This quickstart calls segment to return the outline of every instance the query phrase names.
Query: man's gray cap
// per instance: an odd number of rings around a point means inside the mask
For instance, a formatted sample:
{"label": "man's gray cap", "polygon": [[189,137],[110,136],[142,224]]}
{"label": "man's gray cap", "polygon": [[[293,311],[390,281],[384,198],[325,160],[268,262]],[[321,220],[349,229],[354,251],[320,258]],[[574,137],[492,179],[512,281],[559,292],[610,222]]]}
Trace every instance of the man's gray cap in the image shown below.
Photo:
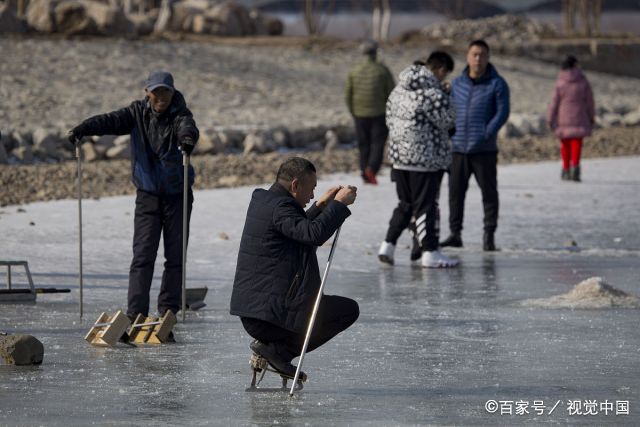
{"label": "man's gray cap", "polygon": [[152,91],[159,87],[165,87],[175,91],[174,85],[174,81],[172,76],[169,72],[163,71],[152,71],[145,82],[145,89]]}
{"label": "man's gray cap", "polygon": [[372,40],[368,40],[363,42],[360,46],[360,50],[362,54],[367,55],[371,55],[376,53],[378,48],[378,44],[374,41]]}

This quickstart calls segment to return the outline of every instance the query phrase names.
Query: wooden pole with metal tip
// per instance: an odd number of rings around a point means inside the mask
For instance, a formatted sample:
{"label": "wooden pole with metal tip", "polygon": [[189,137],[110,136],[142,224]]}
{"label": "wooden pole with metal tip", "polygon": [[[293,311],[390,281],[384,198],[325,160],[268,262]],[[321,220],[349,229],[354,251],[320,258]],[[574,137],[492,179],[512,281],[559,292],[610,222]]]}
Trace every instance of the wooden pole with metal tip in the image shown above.
{"label": "wooden pole with metal tip", "polygon": [[310,339],[311,334],[313,329],[319,307],[323,295],[323,291],[331,264],[334,254],[340,232],[341,227],[339,227],[336,232],[335,238],[332,244],[327,264],[321,282],[309,322],[302,350],[299,359],[295,374],[289,395],[293,396],[298,378],[300,374],[304,358]]}
{"label": "wooden pole with metal tip", "polygon": [[186,265],[188,222],[188,200],[189,180],[188,171],[189,173],[190,155],[183,151],[184,180],[183,187],[183,207],[182,250],[182,308],[182,321],[186,321]]}
{"label": "wooden pole with metal tip", "polygon": [[82,172],[81,145],[81,140],[76,138],[75,150],[76,148],[77,166],[77,180],[78,200],[78,208],[79,252],[79,287],[80,309],[80,320],[83,316],[83,251],[82,218]]}

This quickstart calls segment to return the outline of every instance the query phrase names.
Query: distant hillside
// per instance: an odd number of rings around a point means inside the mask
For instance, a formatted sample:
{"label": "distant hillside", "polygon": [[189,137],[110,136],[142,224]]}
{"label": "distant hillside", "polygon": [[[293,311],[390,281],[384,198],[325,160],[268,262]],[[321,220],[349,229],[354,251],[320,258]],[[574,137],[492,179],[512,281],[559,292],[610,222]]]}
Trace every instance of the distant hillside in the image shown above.
{"label": "distant hillside", "polygon": [[[435,12],[450,16],[455,16],[455,2],[448,0],[393,0],[391,3],[392,11],[397,12]],[[465,0],[464,9],[460,18],[472,18],[485,17],[497,15],[504,13],[504,9],[496,5],[480,0]],[[303,10],[304,0],[265,0],[253,2],[262,11],[274,13],[298,13]],[[337,13],[360,12],[371,12],[371,4],[370,0],[336,0],[333,11]]]}
{"label": "distant hillside", "polygon": [[[624,0],[606,1],[606,0],[602,2],[602,7],[604,12],[611,11],[640,11],[640,0]],[[562,8],[562,0],[550,0],[527,9],[528,12],[560,12]]]}

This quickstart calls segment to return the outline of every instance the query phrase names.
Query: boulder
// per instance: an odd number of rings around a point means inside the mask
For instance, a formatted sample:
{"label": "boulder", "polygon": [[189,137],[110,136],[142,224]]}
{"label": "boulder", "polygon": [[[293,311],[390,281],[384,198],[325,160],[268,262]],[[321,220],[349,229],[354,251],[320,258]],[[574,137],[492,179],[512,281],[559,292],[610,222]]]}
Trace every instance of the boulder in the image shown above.
{"label": "boulder", "polygon": [[248,133],[243,143],[243,154],[246,155],[250,153],[260,153],[258,154],[267,153],[275,150],[278,148],[276,143],[268,132],[257,131]]}
{"label": "boulder", "polygon": [[145,36],[152,33],[156,18],[154,18],[151,14],[137,13],[133,13],[135,14],[127,15],[127,18],[131,23],[133,33],[134,33],[140,36]]}
{"label": "boulder", "polygon": [[325,144],[324,148],[325,152],[329,152],[336,148],[338,148],[337,147],[339,143],[339,139],[337,134],[333,129],[329,129],[325,134]]}
{"label": "boulder", "polygon": [[96,24],[88,14],[84,5],[76,1],[64,1],[56,6],[54,12],[57,31],[68,36],[77,35],[94,35],[99,33]]}
{"label": "boulder", "polygon": [[33,150],[29,145],[24,147],[19,147],[14,149],[11,153],[11,155],[18,159],[21,163],[25,164],[29,164],[33,163]]}
{"label": "boulder", "polygon": [[78,0],[85,8],[87,14],[95,23],[100,34],[110,36],[132,34],[134,33],[134,26],[124,13],[122,8],[113,7],[93,0]]}
{"label": "boulder", "polygon": [[83,160],[86,162],[93,162],[101,158],[99,154],[95,148],[94,144],[90,143],[84,143],[81,147]]}
{"label": "boulder", "polygon": [[33,144],[32,137],[31,133],[27,132],[14,131],[11,135],[12,139],[14,143],[11,147],[5,146],[8,152],[19,146],[30,146]]}
{"label": "boulder", "polygon": [[8,157],[7,152],[4,145],[2,144],[0,144],[0,164],[7,164],[8,162]]}
{"label": "boulder", "polygon": [[640,126],[640,109],[635,110],[624,115],[622,119],[622,124],[625,126]]}
{"label": "boulder", "polygon": [[546,119],[541,115],[521,113],[512,113],[510,116],[508,121],[499,132],[499,138],[523,137],[529,135],[543,135],[546,131]]}
{"label": "boulder", "polygon": [[56,27],[54,11],[57,4],[57,0],[31,0],[27,9],[26,16],[28,25],[37,31],[45,33],[52,33],[56,31]]}
{"label": "boulder", "polygon": [[36,365],[42,363],[44,354],[44,345],[37,339],[30,335],[0,335],[0,356],[4,359],[7,364],[16,365]]}
{"label": "boulder", "polygon": [[64,142],[56,129],[42,128],[37,128],[32,135],[33,144],[32,148],[33,150],[33,154],[42,159],[54,158],[59,160],[63,158],[63,154],[60,152]]}
{"label": "boulder", "polygon": [[171,10],[171,15],[169,23],[169,29],[172,31],[190,31],[193,24],[194,18],[197,14],[203,14],[206,9],[202,9],[200,4],[184,1],[186,2],[178,2],[173,4]]}
{"label": "boulder", "polygon": [[2,5],[0,5],[0,33],[23,33],[27,31],[27,24],[24,19],[18,17],[10,7],[8,2],[6,2]]}
{"label": "boulder", "polygon": [[284,32],[284,25],[283,21],[276,17],[270,16],[266,16],[265,18],[266,34],[270,36],[281,36]]}
{"label": "boulder", "polygon": [[0,141],[0,145],[5,152],[9,152],[12,150],[18,145],[16,141],[12,131],[8,129],[1,130]]}
{"label": "boulder", "polygon": [[115,141],[118,137],[114,135],[104,135],[102,136],[98,136],[93,140],[95,145],[105,147],[108,149],[114,146],[115,144],[116,146]]}
{"label": "boulder", "polygon": [[130,149],[128,145],[115,145],[114,147],[110,148],[106,151],[106,157],[111,160],[120,159],[130,159]]}
{"label": "boulder", "polygon": [[315,127],[311,127],[291,130],[290,148],[307,148],[319,142],[323,145],[327,128],[322,126],[317,126]]}
{"label": "boulder", "polygon": [[122,136],[117,136],[113,141],[113,145],[118,146],[126,146],[128,147],[130,143],[130,135],[120,135]]}
{"label": "boulder", "polygon": [[245,138],[245,134],[242,131],[230,129],[218,131],[218,136],[224,148],[224,152],[230,152],[243,149],[243,143]]}
{"label": "boulder", "polygon": [[204,13],[216,24],[210,28],[212,34],[223,36],[240,36],[251,35],[253,26],[248,10],[243,6],[234,2],[226,2],[212,8]]}
{"label": "boulder", "polygon": [[219,154],[224,152],[225,146],[223,145],[218,132],[212,130],[200,132],[200,136],[195,148],[194,153],[195,155],[208,154]]}

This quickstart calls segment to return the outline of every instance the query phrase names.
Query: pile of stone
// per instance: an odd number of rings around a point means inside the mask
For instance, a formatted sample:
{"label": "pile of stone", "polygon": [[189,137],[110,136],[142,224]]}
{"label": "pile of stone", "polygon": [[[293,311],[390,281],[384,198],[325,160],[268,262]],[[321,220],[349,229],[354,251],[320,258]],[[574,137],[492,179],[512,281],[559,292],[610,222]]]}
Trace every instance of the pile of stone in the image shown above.
{"label": "pile of stone", "polygon": [[447,45],[454,45],[460,43],[466,43],[475,39],[484,39],[491,43],[509,42],[514,43],[535,41],[545,38],[554,36],[558,33],[552,25],[530,19],[522,15],[507,14],[483,19],[471,19],[447,21],[430,25],[421,30],[421,35]]}
{"label": "pile of stone", "polygon": [[[511,113],[507,123],[501,129],[498,135],[500,139],[509,138],[516,138],[528,136],[539,136],[544,135],[549,132],[546,123],[546,118],[544,115],[532,113]],[[617,106],[610,108],[604,106],[600,106],[596,108],[595,128],[630,127],[640,126],[640,107],[634,110],[631,110],[623,106]]]}
{"label": "pile of stone", "polygon": [[[290,129],[283,127],[268,129],[257,129],[221,128],[201,129],[201,135],[193,155],[217,154],[262,154],[274,152],[301,151],[329,151],[341,145],[351,144],[355,138],[353,131],[349,126],[336,126],[332,127],[316,126],[311,128]],[[38,128],[32,134],[18,131],[3,130],[0,139],[0,164],[17,164],[54,163],[71,159],[75,156],[74,146],[70,143],[64,130]],[[107,135],[98,137],[92,137],[82,144],[82,154],[85,161],[129,159],[130,155],[130,135],[116,136]]]}
{"label": "pile of stone", "polygon": [[96,0],[29,0],[25,16],[20,18],[7,2],[0,6],[0,33],[21,33],[32,31],[48,34],[59,33],[67,36],[78,35],[121,36],[144,36],[152,33],[179,32],[225,36],[281,35],[284,30],[283,22],[277,18],[266,15],[254,9],[249,9],[233,1],[220,3],[213,0],[189,0],[172,2],[165,0],[162,4],[148,10],[143,7],[143,0],[138,0],[141,6],[134,9],[132,5],[136,0],[123,1],[122,6],[118,5],[118,1],[108,3]]}

